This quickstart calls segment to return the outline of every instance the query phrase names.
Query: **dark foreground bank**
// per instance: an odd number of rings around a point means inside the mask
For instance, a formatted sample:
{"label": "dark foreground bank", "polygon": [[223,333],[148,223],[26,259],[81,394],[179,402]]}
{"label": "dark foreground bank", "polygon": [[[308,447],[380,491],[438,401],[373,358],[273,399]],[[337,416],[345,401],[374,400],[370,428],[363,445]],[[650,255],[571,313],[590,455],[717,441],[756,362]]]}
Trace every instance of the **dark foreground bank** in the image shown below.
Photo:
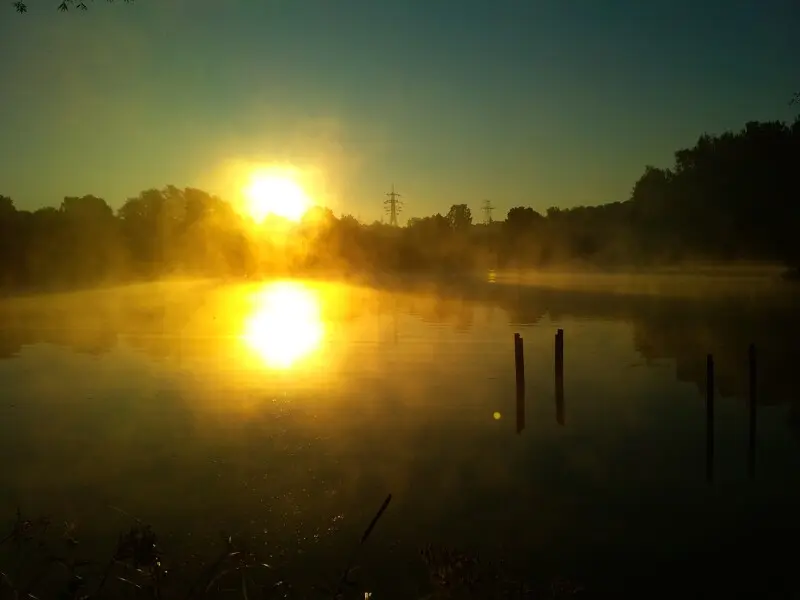
{"label": "dark foreground bank", "polygon": [[796,598],[797,585],[794,574],[798,556],[792,530],[773,523],[751,531],[724,532],[679,554],[643,553],[632,547],[623,556],[588,552],[573,566],[584,573],[566,576],[515,572],[504,560],[484,561],[478,555],[442,546],[427,546],[419,550],[416,561],[425,578],[412,587],[406,580],[382,589],[367,589],[361,579],[359,554],[370,551],[363,547],[377,520],[370,525],[352,557],[341,556],[339,563],[314,574],[293,568],[291,558],[284,562],[223,535],[216,546],[178,556],[170,552],[150,527],[136,521],[110,545],[111,551],[105,558],[85,557],[77,530],[42,518],[31,520],[19,513],[0,540],[0,597],[37,599],[144,598],[375,598],[549,598]]}

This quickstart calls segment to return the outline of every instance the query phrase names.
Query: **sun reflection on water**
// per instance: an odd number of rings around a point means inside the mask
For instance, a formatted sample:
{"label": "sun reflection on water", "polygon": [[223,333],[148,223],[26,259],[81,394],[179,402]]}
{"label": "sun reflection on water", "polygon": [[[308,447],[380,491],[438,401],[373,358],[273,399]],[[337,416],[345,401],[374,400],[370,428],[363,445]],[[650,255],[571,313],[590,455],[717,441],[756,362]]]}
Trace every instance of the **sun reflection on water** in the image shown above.
{"label": "sun reflection on water", "polygon": [[324,328],[319,298],[315,290],[298,282],[275,282],[256,292],[253,298],[253,313],[245,320],[243,339],[248,348],[269,368],[285,370],[293,367],[302,359],[310,355],[320,347],[324,334]]}

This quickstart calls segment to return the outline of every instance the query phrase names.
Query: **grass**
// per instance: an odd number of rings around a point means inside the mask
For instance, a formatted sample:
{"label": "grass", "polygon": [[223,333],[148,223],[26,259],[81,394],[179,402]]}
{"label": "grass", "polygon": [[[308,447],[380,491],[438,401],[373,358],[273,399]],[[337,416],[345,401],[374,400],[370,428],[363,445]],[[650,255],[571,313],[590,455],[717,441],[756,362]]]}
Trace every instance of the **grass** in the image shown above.
{"label": "grass", "polygon": [[[93,600],[103,598],[146,598],[158,600],[193,600],[199,598],[292,598],[365,599],[380,600],[381,595],[364,590],[353,577],[357,561],[375,527],[389,506],[392,496],[388,495],[358,541],[334,585],[313,585],[305,592],[293,586],[282,576],[280,567],[267,562],[254,551],[231,537],[222,539],[222,548],[214,559],[191,568],[189,562],[168,564],[156,534],[150,526],[133,517],[131,527],[118,537],[107,561],[92,561],[80,557],[80,545],[72,528],[66,524],[61,532],[48,518],[27,519],[18,511],[8,533],[0,538],[0,599],[27,600]],[[423,600],[450,598],[532,598],[552,599],[572,597],[581,590],[569,582],[556,580],[544,588],[535,589],[518,581],[502,577],[499,571],[489,564],[483,565],[477,557],[451,549],[428,546],[419,552],[430,576],[430,589]]]}
{"label": "grass", "polygon": [[[229,597],[231,590],[246,600],[253,598],[280,598],[295,597],[289,585],[279,577],[274,568],[249,548],[229,537],[222,540],[222,549],[215,558],[198,569],[189,567],[187,560],[182,573],[179,565],[168,565],[157,536],[150,526],[135,519],[129,529],[119,536],[108,559],[104,561],[91,561],[80,557],[78,542],[69,526],[60,535],[48,518],[26,519],[19,510],[9,532],[0,539],[3,561],[0,565],[0,598],[39,600],[87,600],[103,598],[153,598],[157,600],[186,600],[201,598]],[[388,498],[356,548],[361,547],[388,503]],[[314,597],[346,598],[343,592],[327,593],[323,589]],[[350,565],[343,574],[340,585],[354,586],[349,579]],[[347,597],[365,597],[351,594]]]}

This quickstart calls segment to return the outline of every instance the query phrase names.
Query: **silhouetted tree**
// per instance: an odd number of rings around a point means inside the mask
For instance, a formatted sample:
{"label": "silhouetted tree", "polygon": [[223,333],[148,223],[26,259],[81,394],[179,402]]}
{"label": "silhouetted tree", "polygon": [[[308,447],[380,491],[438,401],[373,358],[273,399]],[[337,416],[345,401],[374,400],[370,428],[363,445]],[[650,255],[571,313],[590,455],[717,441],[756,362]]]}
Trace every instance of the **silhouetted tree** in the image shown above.
{"label": "silhouetted tree", "polygon": [[556,218],[560,215],[562,211],[559,207],[551,206],[546,209],[546,216],[551,219],[555,219]]}
{"label": "silhouetted tree", "polygon": [[515,234],[519,234],[531,231],[535,225],[543,222],[543,216],[539,213],[530,207],[514,207],[509,210],[505,222],[505,229],[508,233]]}
{"label": "silhouetted tree", "polygon": [[0,219],[7,219],[13,216],[16,211],[13,200],[9,197],[0,195]]}
{"label": "silhouetted tree", "polygon": [[472,224],[472,216],[470,208],[465,204],[457,204],[452,205],[446,216],[452,230],[457,231],[463,231],[469,228]]}
{"label": "silhouetted tree", "polygon": [[407,228],[424,238],[428,238],[432,241],[449,233],[452,228],[450,216],[445,217],[439,213],[432,216],[422,217],[413,217],[408,220]]}
{"label": "silhouetted tree", "polygon": [[[67,12],[71,9],[75,9],[84,11],[88,10],[88,4],[82,0],[63,0],[56,5],[58,9],[63,12]],[[24,13],[28,12],[28,6],[29,2],[25,1],[15,1],[13,4],[15,10],[19,13]],[[134,0],[122,0],[126,3],[130,3]],[[115,0],[105,0],[109,3],[113,3]]]}
{"label": "silhouetted tree", "polygon": [[107,279],[120,268],[121,239],[119,235],[118,224],[110,207],[105,200],[91,195],[80,197],[64,197],[59,210],[60,223],[54,216],[52,222],[60,224],[58,237],[63,247],[61,260],[63,261],[61,272],[66,279],[76,282],[94,282]]}
{"label": "silhouetted tree", "polygon": [[339,221],[342,226],[349,229],[354,230],[362,225],[357,218],[350,214],[344,214],[340,217]]}

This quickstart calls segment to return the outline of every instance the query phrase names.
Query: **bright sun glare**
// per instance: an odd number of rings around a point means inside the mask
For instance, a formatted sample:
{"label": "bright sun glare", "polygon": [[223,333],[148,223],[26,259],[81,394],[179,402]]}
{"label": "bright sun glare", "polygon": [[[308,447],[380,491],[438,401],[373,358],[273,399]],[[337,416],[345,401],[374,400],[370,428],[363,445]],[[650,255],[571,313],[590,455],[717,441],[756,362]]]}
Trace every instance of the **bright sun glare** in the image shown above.
{"label": "bright sun glare", "polygon": [[278,369],[287,369],[319,347],[324,331],[318,298],[314,291],[297,282],[279,282],[270,285],[256,294],[254,312],[245,325],[244,339],[246,343],[268,367]]}
{"label": "bright sun glare", "polygon": [[249,214],[256,222],[262,222],[269,214],[285,218],[292,221],[299,221],[311,205],[311,201],[301,185],[289,175],[275,172],[260,172],[254,174],[249,185],[245,191],[245,197]]}

